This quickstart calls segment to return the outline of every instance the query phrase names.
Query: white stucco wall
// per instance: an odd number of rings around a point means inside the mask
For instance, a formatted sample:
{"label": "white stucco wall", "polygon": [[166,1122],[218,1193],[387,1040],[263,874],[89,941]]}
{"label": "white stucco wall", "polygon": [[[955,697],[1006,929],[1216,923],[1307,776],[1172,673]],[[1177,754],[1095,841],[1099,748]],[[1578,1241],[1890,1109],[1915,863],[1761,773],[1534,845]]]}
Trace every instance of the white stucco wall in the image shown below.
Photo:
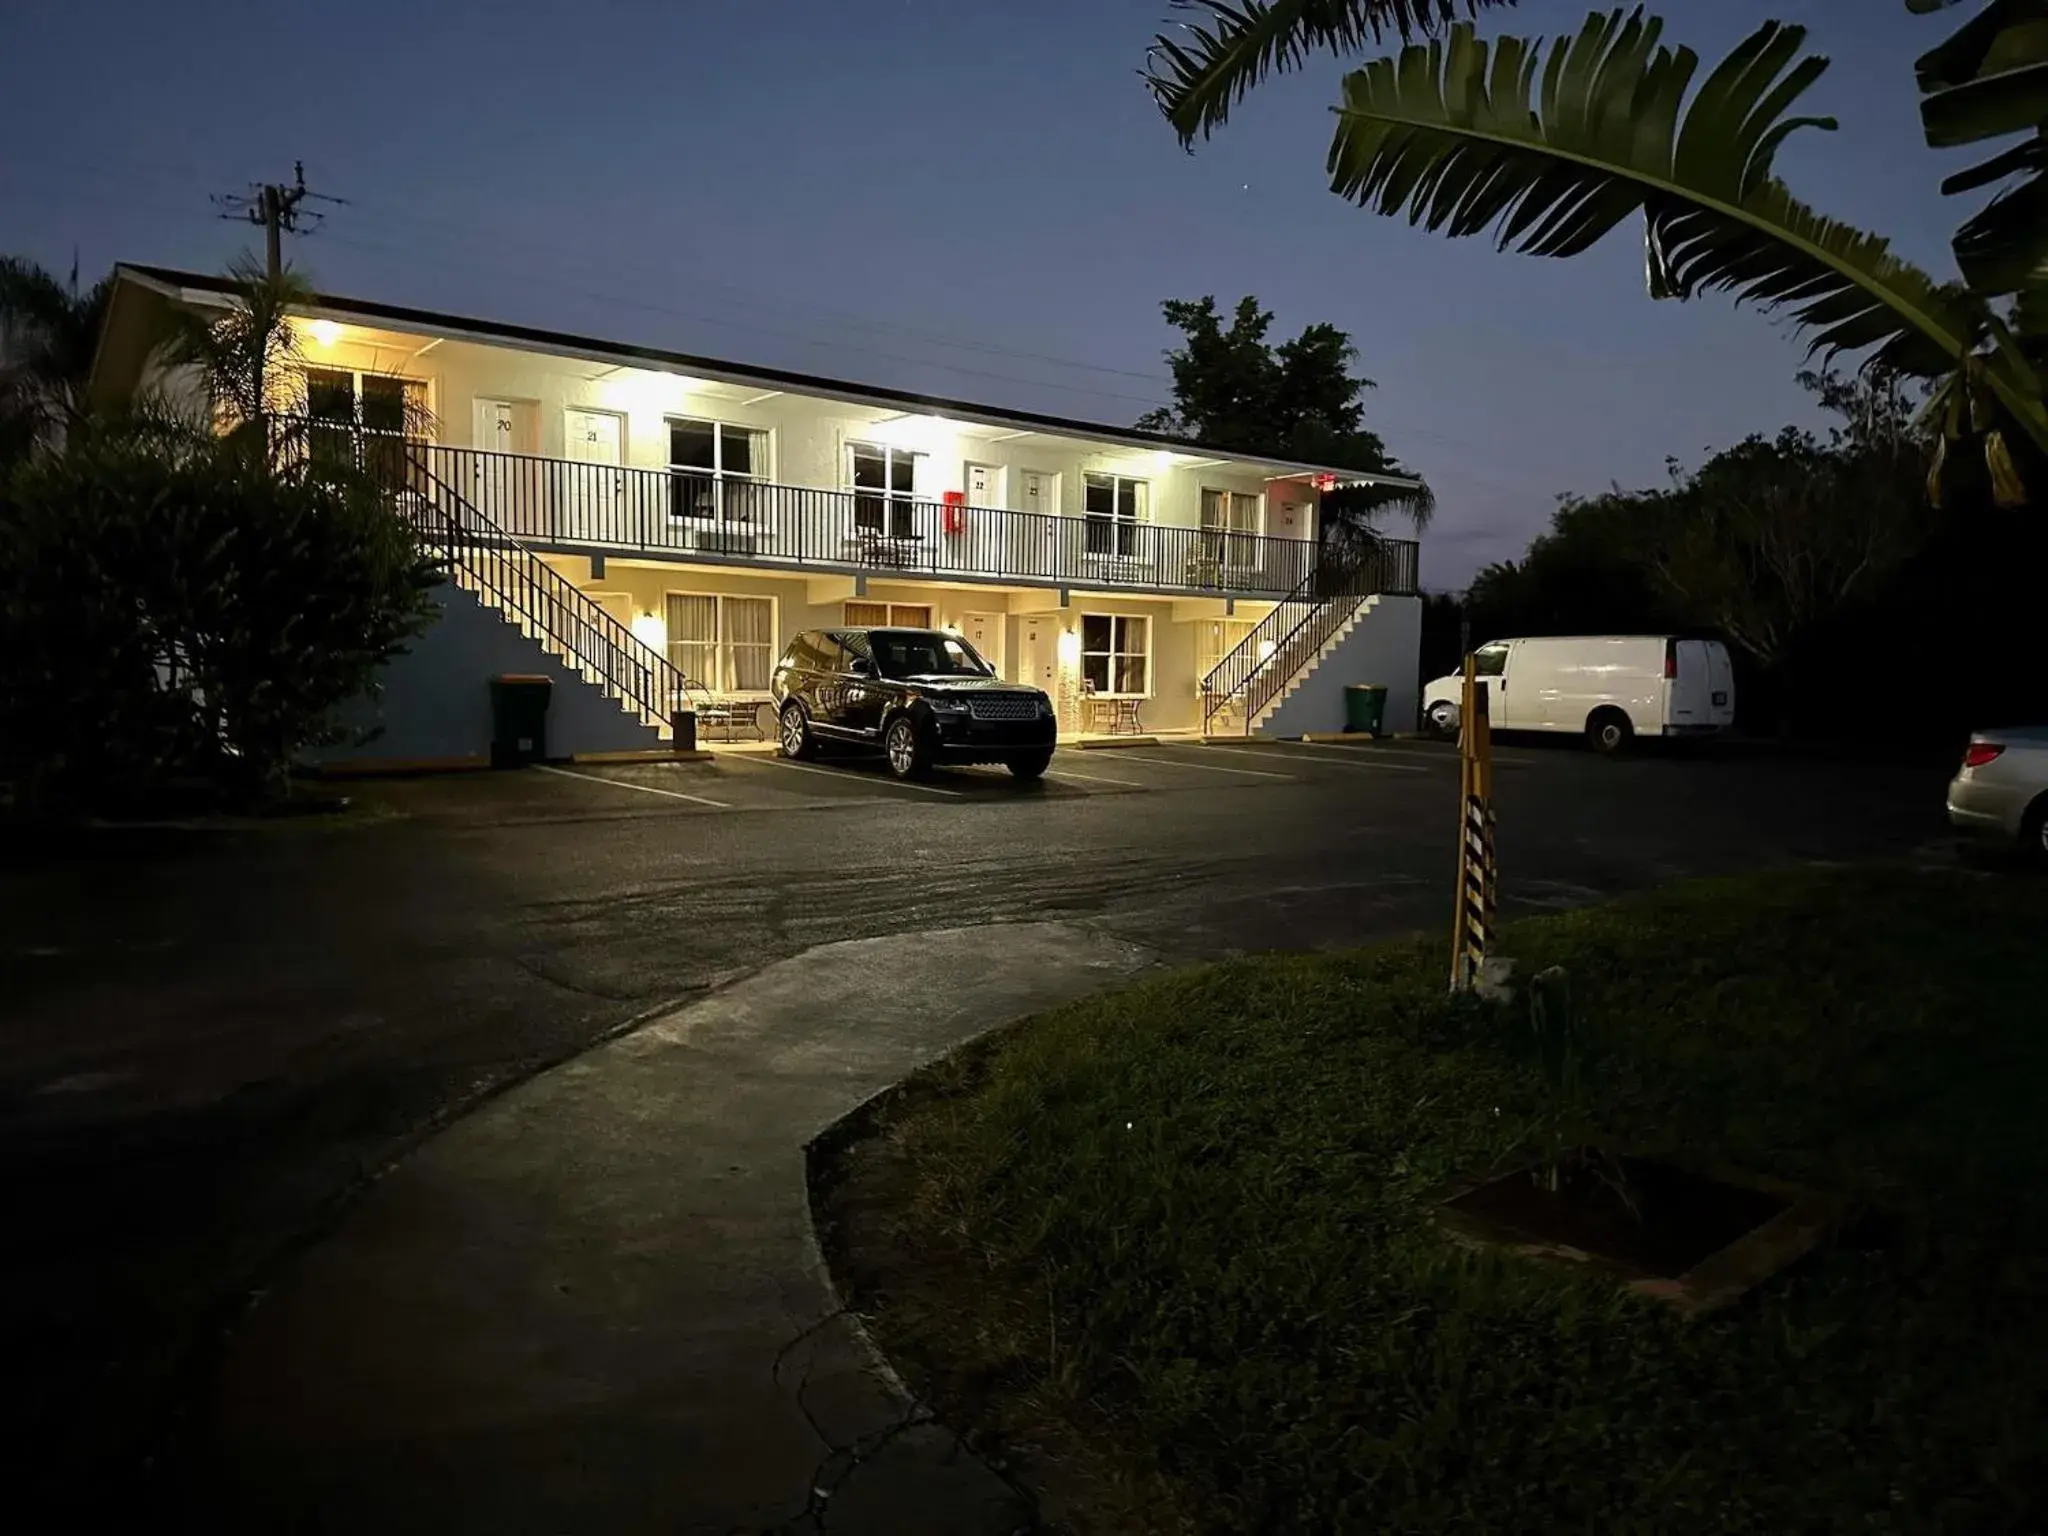
{"label": "white stucco wall", "polygon": [[354,732],[378,731],[371,740],[308,752],[305,759],[313,763],[379,760],[415,762],[489,757],[492,733],[489,679],[502,674],[546,675],[554,681],[547,720],[547,754],[560,759],[577,753],[653,749],[661,745],[656,730],[642,724],[596,686],[571,671],[470,593],[444,585],[433,594],[442,616],[382,670],[380,695],[355,699],[338,713],[339,721]]}
{"label": "white stucco wall", "polygon": [[[651,640],[665,633],[667,595],[673,592],[762,596],[774,599],[777,654],[798,631],[843,625],[846,601],[927,605],[934,625],[966,628],[966,615],[978,613],[999,618],[1003,637],[999,662],[1005,676],[1022,679],[1024,619],[1035,614],[1074,634],[1065,658],[1078,688],[1078,633],[1083,613],[1137,615],[1150,619],[1150,694],[1140,705],[1145,726],[1165,731],[1199,727],[1199,624],[1225,615],[1221,600],[1151,598],[1071,593],[1066,608],[1052,607],[1050,592],[1023,592],[996,587],[869,579],[858,595],[851,579],[716,570],[688,564],[609,559],[602,576],[591,576],[590,561],[580,556],[549,556],[548,563],[576,586],[618,609],[624,597],[630,610],[619,615]],[[1235,618],[1253,623],[1272,610],[1272,604],[1238,603]],[[1078,712],[1062,728],[1079,729]]]}
{"label": "white stucco wall", "polygon": [[1316,493],[1305,481],[1269,482],[1258,470],[1171,454],[1036,433],[1021,436],[914,415],[906,420],[878,421],[876,417],[898,414],[790,392],[746,391],[727,385],[706,386],[681,375],[451,339],[424,351],[389,344],[305,347],[307,364],[404,374],[426,380],[439,443],[473,448],[476,399],[506,399],[531,408],[534,442],[521,448],[547,458],[565,457],[564,413],[572,408],[609,411],[623,418],[626,463],[641,468],[666,468],[668,458],[667,420],[675,416],[716,420],[769,433],[769,477],[782,484],[833,490],[848,488],[847,444],[876,443],[920,453],[916,494],[933,502],[966,487],[966,464],[985,464],[999,470],[1000,504],[1020,508],[1017,475],[1026,469],[1059,475],[1059,512],[1078,518],[1085,510],[1085,473],[1106,472],[1142,479],[1150,485],[1150,522],[1163,526],[1199,526],[1202,488],[1229,490],[1263,496],[1261,531],[1275,537],[1313,540]]}
{"label": "white stucco wall", "polygon": [[1348,684],[1383,684],[1389,691],[1384,722],[1387,731],[1412,731],[1418,727],[1422,602],[1418,596],[1377,596],[1352,632],[1260,727],[1261,734],[1278,737],[1341,731],[1345,724],[1344,687]]}

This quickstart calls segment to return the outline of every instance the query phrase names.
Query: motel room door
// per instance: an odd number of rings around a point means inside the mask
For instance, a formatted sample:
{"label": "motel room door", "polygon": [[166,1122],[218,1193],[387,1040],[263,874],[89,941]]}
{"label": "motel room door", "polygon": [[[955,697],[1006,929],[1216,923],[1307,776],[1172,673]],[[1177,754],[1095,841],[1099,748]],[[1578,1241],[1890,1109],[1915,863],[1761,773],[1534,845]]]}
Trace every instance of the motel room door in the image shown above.
{"label": "motel room door", "polygon": [[623,476],[616,472],[624,460],[624,419],[613,412],[568,408],[564,416],[565,456],[572,465],[563,472],[570,478],[564,500],[573,520],[572,537],[598,542],[630,543],[630,531],[624,524]]}
{"label": "motel room door", "polygon": [[1042,689],[1057,702],[1058,639],[1061,627],[1060,618],[1056,613],[1020,617],[1020,642],[1017,666],[1011,680]]}
{"label": "motel room door", "polygon": [[998,675],[1007,675],[1005,666],[1004,627],[1006,621],[1002,615],[987,613],[962,613],[960,617],[961,633],[970,645],[993,667]]}

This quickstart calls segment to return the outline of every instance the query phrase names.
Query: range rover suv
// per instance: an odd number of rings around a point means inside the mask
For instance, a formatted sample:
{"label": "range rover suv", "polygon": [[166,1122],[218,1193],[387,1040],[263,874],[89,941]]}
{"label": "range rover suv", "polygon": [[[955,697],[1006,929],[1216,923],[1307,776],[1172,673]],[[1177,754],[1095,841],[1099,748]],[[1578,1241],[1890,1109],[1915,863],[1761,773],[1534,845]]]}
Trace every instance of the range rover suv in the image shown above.
{"label": "range rover suv", "polygon": [[771,690],[779,712],[779,747],[785,758],[802,759],[833,748],[881,752],[895,777],[916,778],[937,763],[1004,763],[1019,779],[1034,780],[1046,773],[1056,744],[1057,725],[1051,700],[1040,690],[1004,682],[963,638],[945,631],[897,628],[844,628],[802,632],[794,638],[772,677]]}

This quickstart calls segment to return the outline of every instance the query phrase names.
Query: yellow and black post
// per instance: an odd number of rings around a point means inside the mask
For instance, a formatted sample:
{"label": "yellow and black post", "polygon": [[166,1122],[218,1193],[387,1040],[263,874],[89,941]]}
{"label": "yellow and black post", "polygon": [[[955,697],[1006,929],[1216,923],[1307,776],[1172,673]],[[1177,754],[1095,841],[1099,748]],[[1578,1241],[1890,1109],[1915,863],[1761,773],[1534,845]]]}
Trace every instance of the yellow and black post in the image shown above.
{"label": "yellow and black post", "polygon": [[1478,681],[1473,657],[1466,656],[1461,703],[1461,757],[1459,859],[1451,988],[1454,992],[1472,990],[1480,984],[1494,925],[1496,890],[1491,744],[1487,688]]}

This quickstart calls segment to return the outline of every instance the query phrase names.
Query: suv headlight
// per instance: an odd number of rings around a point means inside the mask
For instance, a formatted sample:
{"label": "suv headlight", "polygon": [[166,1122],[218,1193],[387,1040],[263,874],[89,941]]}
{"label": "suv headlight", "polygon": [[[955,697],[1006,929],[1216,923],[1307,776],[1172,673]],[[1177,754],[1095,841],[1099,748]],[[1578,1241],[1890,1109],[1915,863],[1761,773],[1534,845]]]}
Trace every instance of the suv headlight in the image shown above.
{"label": "suv headlight", "polygon": [[1054,718],[1056,713],[1053,703],[1048,694],[1040,692],[1038,696],[1039,712],[1042,718]]}
{"label": "suv headlight", "polygon": [[926,695],[926,702],[935,713],[954,715],[965,714],[969,708],[967,701],[961,699]]}

